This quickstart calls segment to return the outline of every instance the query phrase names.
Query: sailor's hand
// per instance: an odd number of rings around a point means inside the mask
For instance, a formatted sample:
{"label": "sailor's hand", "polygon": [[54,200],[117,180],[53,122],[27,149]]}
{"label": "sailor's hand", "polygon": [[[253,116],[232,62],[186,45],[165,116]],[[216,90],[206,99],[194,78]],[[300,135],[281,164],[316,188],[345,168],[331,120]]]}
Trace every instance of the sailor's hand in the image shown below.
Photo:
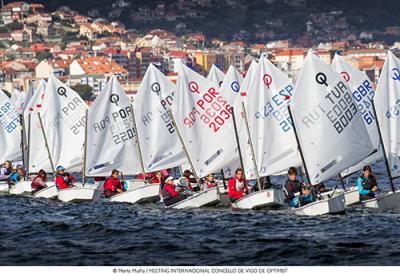
{"label": "sailor's hand", "polygon": [[303,195],[307,195],[311,192],[310,191],[309,189],[303,189]]}
{"label": "sailor's hand", "polygon": [[378,187],[376,186],[374,186],[371,191],[373,192],[377,192],[378,191]]}

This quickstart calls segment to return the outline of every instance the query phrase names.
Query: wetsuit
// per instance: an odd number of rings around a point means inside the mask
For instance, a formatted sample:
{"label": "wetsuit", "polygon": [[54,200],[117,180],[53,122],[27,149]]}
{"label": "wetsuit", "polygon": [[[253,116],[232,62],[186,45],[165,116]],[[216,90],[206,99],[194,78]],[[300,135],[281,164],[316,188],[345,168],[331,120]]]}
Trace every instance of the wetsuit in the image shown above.
{"label": "wetsuit", "polygon": [[162,195],[165,206],[168,206],[176,203],[185,199],[186,197],[187,196],[183,195],[176,191],[175,190],[174,186],[170,184],[165,184],[162,190]]}
{"label": "wetsuit", "polygon": [[123,183],[118,179],[113,178],[115,177],[110,176],[105,182],[103,186],[104,194],[105,197],[108,198],[113,196],[119,193],[118,190],[119,188],[121,191],[125,191],[125,189]]}

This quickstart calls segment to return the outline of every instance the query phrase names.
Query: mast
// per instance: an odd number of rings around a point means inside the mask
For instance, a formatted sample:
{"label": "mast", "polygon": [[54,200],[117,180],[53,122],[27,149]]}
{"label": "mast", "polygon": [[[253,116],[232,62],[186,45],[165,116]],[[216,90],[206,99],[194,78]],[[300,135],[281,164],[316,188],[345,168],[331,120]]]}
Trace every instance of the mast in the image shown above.
{"label": "mast", "polygon": [[[26,139],[25,130],[25,126],[23,116],[24,115],[20,114],[19,115],[21,130],[21,144],[22,162],[25,170],[26,168],[26,164],[25,159],[26,161],[25,155]],[[28,180],[28,172],[26,172],[25,175],[25,180]]]}
{"label": "mast", "polygon": [[85,114],[85,127],[84,150],[83,167],[82,174],[83,186],[85,185],[86,181],[86,172],[87,154],[87,143],[88,119],[88,109],[86,109]]}
{"label": "mast", "polygon": [[305,160],[301,147],[297,131],[291,110],[291,108],[289,104],[288,106],[288,110],[290,117],[290,118],[292,122],[293,129],[295,136],[302,162],[306,175],[306,177],[308,181],[308,183],[311,183],[310,177],[308,171]]}
{"label": "mast", "polygon": [[254,149],[250,133],[250,128],[248,123],[246,110],[245,107],[244,102],[241,103],[241,104],[244,114],[244,118],[246,126],[247,134],[249,139],[250,147],[252,155],[252,159],[255,172],[256,176],[256,178],[259,190],[261,190],[261,187],[260,178],[257,165],[256,160]]}
{"label": "mast", "polygon": [[27,164],[26,168],[27,172],[27,176],[29,179],[30,173],[30,147],[31,129],[31,113],[29,113],[28,116],[28,128],[27,149],[26,160]]}
{"label": "mast", "polygon": [[168,110],[168,114],[170,117],[172,121],[174,127],[177,133],[179,139],[182,145],[182,147],[190,165],[193,172],[193,174],[196,180],[200,187],[201,187],[200,181],[195,169],[192,161],[186,147],[181,134],[176,124],[176,122],[173,115],[171,110]]}
{"label": "mast", "polygon": [[232,106],[231,108],[233,121],[234,127],[235,135],[237,146],[239,157],[241,167],[244,172],[244,165],[243,158],[241,150],[239,137],[238,132],[236,121],[236,115],[235,117],[234,107]]}
{"label": "mast", "polygon": [[44,130],[42,121],[41,116],[39,111],[38,113],[38,117],[40,124],[41,130],[45,143],[46,148],[48,155],[48,156],[51,166],[53,173],[55,173],[55,170],[49,147],[46,135]]}
{"label": "mast", "polygon": [[388,173],[389,179],[393,193],[395,192],[395,190],[392,173],[391,172],[387,156],[385,146],[383,140],[382,133],[380,127],[380,126],[373,99],[370,99],[370,101],[372,105],[374,115],[376,120],[376,124],[380,141],[380,143],[382,147],[385,164],[386,168]]}
{"label": "mast", "polygon": [[138,133],[136,125],[135,117],[132,103],[131,105],[132,111],[132,122],[134,130],[136,134],[136,141],[138,146],[139,158],[141,165],[142,172],[144,176],[144,180],[146,183],[146,176],[144,163],[142,155],[141,147],[140,145]]}

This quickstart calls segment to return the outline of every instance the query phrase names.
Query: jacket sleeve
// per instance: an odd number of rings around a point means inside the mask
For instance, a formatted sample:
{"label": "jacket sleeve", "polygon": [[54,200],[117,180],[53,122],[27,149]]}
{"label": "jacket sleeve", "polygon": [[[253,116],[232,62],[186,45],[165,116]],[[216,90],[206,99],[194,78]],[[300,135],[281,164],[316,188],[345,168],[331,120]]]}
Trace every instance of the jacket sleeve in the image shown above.
{"label": "jacket sleeve", "polygon": [[364,189],[362,185],[362,179],[360,178],[358,178],[357,183],[358,188],[360,196],[361,195],[367,195],[371,193],[371,191],[367,189]]}

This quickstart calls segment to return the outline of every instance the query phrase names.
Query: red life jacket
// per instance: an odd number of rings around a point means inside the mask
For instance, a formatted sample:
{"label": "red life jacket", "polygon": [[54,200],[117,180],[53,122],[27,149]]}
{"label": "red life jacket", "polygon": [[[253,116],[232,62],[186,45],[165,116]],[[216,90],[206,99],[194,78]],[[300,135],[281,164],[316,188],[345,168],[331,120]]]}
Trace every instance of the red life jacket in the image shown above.
{"label": "red life jacket", "polygon": [[156,178],[152,178],[150,182],[152,184],[161,184],[162,180],[160,181]]}
{"label": "red life jacket", "polygon": [[36,176],[32,181],[31,184],[31,188],[34,189],[42,189],[46,187],[45,182],[43,180],[39,180],[39,179],[43,179],[42,178],[38,176],[40,175]]}
{"label": "red life jacket", "polygon": [[64,177],[66,176],[56,175],[55,177],[55,181],[57,189],[66,189],[71,187],[70,183],[72,182],[73,178],[72,176]]}
{"label": "red life jacket", "polygon": [[166,199],[174,197],[178,195],[179,195],[179,193],[175,191],[175,189],[173,185],[167,184],[166,184],[163,189],[162,191],[162,195],[164,199]]}
{"label": "red life jacket", "polygon": [[104,192],[108,191],[113,192],[115,192],[118,188],[122,190],[124,190],[124,186],[123,185],[119,179],[115,179],[114,177],[110,176],[105,182],[103,185]]}
{"label": "red life jacket", "polygon": [[244,186],[243,190],[241,191],[237,189],[236,188],[236,177],[232,178],[228,181],[228,196],[231,198],[235,199],[239,199],[243,197],[243,194],[248,192],[247,186],[244,180],[242,179],[238,181],[243,182]]}

